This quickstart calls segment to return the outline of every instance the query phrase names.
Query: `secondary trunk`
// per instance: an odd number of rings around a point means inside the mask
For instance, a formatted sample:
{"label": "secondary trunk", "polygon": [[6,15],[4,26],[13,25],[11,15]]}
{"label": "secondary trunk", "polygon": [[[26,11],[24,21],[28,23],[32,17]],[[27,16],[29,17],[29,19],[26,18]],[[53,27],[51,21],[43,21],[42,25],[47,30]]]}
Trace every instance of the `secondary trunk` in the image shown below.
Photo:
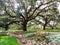
{"label": "secondary trunk", "polygon": [[43,27],[43,30],[45,30],[48,22],[46,21],[48,21],[46,16],[45,21],[45,23]]}
{"label": "secondary trunk", "polygon": [[25,20],[22,25],[23,31],[27,31],[27,22]]}
{"label": "secondary trunk", "polygon": [[43,31],[44,30],[46,29],[46,25],[47,25],[46,23],[43,27]]}

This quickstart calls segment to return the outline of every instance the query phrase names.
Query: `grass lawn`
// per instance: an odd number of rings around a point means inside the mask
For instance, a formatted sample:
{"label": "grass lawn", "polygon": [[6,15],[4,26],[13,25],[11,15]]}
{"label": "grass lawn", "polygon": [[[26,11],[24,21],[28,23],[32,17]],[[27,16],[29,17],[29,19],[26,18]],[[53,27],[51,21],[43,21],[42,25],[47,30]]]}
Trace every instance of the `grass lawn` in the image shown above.
{"label": "grass lawn", "polygon": [[46,30],[44,30],[42,31],[49,32],[60,32],[60,29],[50,29]]}
{"label": "grass lawn", "polygon": [[28,31],[35,32],[33,31],[38,32],[60,32],[60,31],[59,27],[58,29],[52,29],[40,30],[41,29],[34,30],[30,30]]}
{"label": "grass lawn", "polygon": [[14,37],[8,36],[0,36],[0,45],[19,45],[17,41]]}

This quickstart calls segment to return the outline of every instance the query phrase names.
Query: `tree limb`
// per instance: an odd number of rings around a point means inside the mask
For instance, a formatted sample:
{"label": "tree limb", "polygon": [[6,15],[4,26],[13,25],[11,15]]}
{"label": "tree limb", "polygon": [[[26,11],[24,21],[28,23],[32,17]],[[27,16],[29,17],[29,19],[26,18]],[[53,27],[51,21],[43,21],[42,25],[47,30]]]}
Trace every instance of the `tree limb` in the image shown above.
{"label": "tree limb", "polygon": [[39,12],[38,12],[36,16],[32,18],[33,17],[29,17],[32,19],[29,19],[29,21],[36,18],[41,12],[46,12],[47,10],[44,11],[44,9],[51,6],[52,4],[44,8]]}
{"label": "tree limb", "polygon": [[36,10],[40,8],[40,6],[48,4],[54,1],[50,1],[44,4],[39,5],[36,9],[35,7],[35,9],[31,15],[30,17],[29,15],[29,19],[36,11]]}

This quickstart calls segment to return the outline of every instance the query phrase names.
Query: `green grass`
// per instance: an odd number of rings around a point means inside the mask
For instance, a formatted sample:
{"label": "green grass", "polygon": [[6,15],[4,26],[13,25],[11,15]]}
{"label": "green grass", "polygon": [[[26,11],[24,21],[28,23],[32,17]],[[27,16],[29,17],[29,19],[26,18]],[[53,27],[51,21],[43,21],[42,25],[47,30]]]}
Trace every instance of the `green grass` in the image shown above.
{"label": "green grass", "polygon": [[0,45],[19,45],[17,41],[14,37],[8,36],[0,36]]}
{"label": "green grass", "polygon": [[60,32],[60,28],[56,28],[54,29],[45,29],[47,30],[38,29],[28,30],[33,32],[35,32],[33,31],[44,32]]}
{"label": "green grass", "polygon": [[56,28],[58,29],[49,29],[43,30],[39,29],[35,30],[37,29],[31,30],[29,31],[35,32],[33,31],[45,32],[60,32],[60,28]]}
{"label": "green grass", "polygon": [[60,29],[51,29],[47,30],[45,30],[43,31],[50,32],[60,32]]}

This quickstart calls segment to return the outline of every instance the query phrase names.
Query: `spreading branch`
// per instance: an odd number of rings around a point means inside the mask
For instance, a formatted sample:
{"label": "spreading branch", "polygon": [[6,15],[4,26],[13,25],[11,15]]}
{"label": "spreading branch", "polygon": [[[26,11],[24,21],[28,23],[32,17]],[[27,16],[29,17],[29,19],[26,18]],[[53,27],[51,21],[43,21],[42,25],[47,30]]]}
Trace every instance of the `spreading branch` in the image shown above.
{"label": "spreading branch", "polygon": [[[41,12],[46,12],[47,10],[44,11],[44,9],[51,6],[52,4],[48,6],[47,6],[44,8],[39,12],[38,12],[36,16],[32,17],[31,16],[29,20],[35,19]],[[48,10],[49,10],[49,9],[48,8]]]}
{"label": "spreading branch", "polygon": [[36,9],[35,7],[35,9],[31,15],[30,14],[29,19],[33,14],[34,16],[34,14],[36,11],[37,10],[43,5],[49,4],[50,3],[54,1],[50,1],[44,4],[39,5]]}

